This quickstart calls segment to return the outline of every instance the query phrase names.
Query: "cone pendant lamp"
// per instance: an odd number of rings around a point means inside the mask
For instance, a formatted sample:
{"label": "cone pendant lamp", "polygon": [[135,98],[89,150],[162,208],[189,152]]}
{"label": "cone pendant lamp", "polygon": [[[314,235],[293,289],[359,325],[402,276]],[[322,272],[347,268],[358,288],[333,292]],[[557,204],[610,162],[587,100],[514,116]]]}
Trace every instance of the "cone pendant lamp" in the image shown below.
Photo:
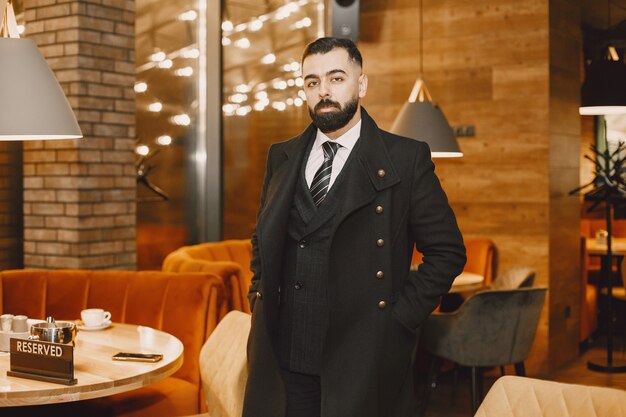
{"label": "cone pendant lamp", "polygon": [[71,108],[58,82],[34,42],[28,38],[20,40],[12,4],[4,0],[0,0],[0,11],[3,15],[0,25],[0,93],[0,141],[24,140],[73,139],[82,138],[82,133]]}
{"label": "cone pendant lamp", "polygon": [[[463,157],[455,136],[448,122],[440,108],[433,102],[424,82],[420,75],[414,86],[407,102],[405,102],[400,112],[396,118],[391,128],[391,132],[400,135],[428,143],[433,158],[454,157]],[[423,21],[422,0],[420,0],[420,74],[423,72]]]}

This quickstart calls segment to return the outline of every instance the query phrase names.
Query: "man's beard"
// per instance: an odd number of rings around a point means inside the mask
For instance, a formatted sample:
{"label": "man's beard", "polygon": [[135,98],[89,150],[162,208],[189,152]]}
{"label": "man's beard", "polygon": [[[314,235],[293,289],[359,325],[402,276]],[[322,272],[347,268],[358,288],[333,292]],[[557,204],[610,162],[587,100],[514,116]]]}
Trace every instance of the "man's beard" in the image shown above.
{"label": "man's beard", "polygon": [[[352,119],[358,108],[358,98],[354,98],[354,99],[346,103],[343,109],[340,104],[329,99],[324,99],[317,103],[313,111],[309,106],[308,109],[309,113],[314,125],[324,133],[336,131],[344,127]],[[326,107],[333,107],[339,109],[338,113],[334,111],[328,112],[318,113],[321,109]]]}

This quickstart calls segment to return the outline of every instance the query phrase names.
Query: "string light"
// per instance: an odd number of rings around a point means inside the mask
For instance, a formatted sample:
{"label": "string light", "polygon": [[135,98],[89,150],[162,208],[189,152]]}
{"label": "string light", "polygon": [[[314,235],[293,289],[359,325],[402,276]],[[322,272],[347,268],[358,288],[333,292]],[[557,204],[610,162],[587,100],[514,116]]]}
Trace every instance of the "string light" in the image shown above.
{"label": "string light", "polygon": [[252,107],[250,106],[242,106],[244,107],[239,107],[235,112],[237,116],[244,116],[251,112],[252,111]]}
{"label": "string light", "polygon": [[279,111],[283,111],[286,109],[286,105],[285,103],[281,101],[277,101],[277,102],[272,103],[272,108],[273,108]]}
{"label": "string light", "polygon": [[148,87],[147,83],[143,82],[136,82],[134,86],[134,91],[137,93],[143,93],[147,91]]}
{"label": "string light", "polygon": [[297,107],[301,107],[303,104],[303,100],[299,97],[298,97],[294,99],[294,105]]}
{"label": "string light", "polygon": [[173,65],[173,61],[170,59],[166,59],[158,63],[158,67],[164,69],[168,69],[172,67]]}
{"label": "string light", "polygon": [[258,18],[251,21],[248,26],[248,29],[253,32],[259,31],[263,26],[263,22],[259,19]]}
{"label": "string light", "polygon": [[25,33],[25,26],[23,24],[19,24],[18,26],[17,24],[17,29],[19,34],[22,35]]}
{"label": "string light", "polygon": [[160,62],[166,59],[166,54],[162,51],[155,53],[150,56],[150,60],[154,62]]}
{"label": "string light", "polygon": [[188,66],[189,67],[184,67],[176,70],[175,73],[176,76],[188,77],[193,75],[194,71],[193,72],[193,68]]}
{"label": "string light", "polygon": [[148,155],[150,151],[150,149],[148,146],[144,145],[140,145],[135,148],[135,152],[139,155],[144,156]]}
{"label": "string light", "polygon": [[179,114],[181,115],[176,115],[171,118],[172,122],[177,125],[184,126],[189,126],[191,122],[189,115],[185,114]]}
{"label": "string light", "polygon": [[247,101],[248,97],[246,94],[238,93],[233,95],[229,98],[231,102],[239,104],[244,102]]}
{"label": "string light", "polygon": [[232,43],[230,39],[231,38],[225,37],[223,37],[222,40],[222,44],[223,46],[227,46],[231,44]]}
{"label": "string light", "polygon": [[161,111],[163,106],[161,102],[152,102],[148,107],[149,111],[152,112],[159,112]]}
{"label": "string light", "polygon": [[196,11],[194,10],[189,10],[187,11],[182,13],[178,15],[178,19],[182,21],[192,21],[196,20],[198,16]]}
{"label": "string light", "polygon": [[244,49],[245,49],[249,48],[251,44],[250,43],[249,39],[245,38],[241,38],[235,41],[234,45],[239,48]]}
{"label": "string light", "polygon": [[228,32],[233,31],[234,27],[232,22],[229,20],[225,20],[224,22],[223,20],[221,27],[223,31]]}
{"label": "string light", "polygon": [[274,63],[276,61],[276,57],[273,53],[269,53],[261,58],[261,63],[266,65]]}
{"label": "string light", "polygon": [[247,93],[251,91],[251,88],[246,84],[239,84],[233,89],[236,91],[240,93]]}
{"label": "string light", "polygon": [[156,141],[159,145],[166,146],[170,145],[172,143],[172,139],[171,136],[167,135],[161,135],[163,136],[159,136]]}
{"label": "string light", "polygon": [[191,59],[195,59],[199,58],[200,54],[200,53],[199,49],[195,48],[186,48],[180,51],[180,56],[183,58]]}

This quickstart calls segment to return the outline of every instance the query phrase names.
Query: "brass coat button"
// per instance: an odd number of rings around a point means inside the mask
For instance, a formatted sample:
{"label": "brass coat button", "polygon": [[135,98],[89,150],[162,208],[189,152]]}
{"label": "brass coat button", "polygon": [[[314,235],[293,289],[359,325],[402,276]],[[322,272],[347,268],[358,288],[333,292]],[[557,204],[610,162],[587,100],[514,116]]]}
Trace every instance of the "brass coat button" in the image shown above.
{"label": "brass coat button", "polygon": [[384,309],[386,306],[386,302],[384,301],[379,301],[378,306],[379,309]]}
{"label": "brass coat button", "polygon": [[262,299],[262,294],[260,292],[256,292],[256,298],[258,299]]}
{"label": "brass coat button", "polygon": [[381,178],[385,177],[386,173],[385,170],[381,169],[379,169],[377,173],[377,175]]}
{"label": "brass coat button", "polygon": [[378,239],[376,243],[378,247],[380,247],[384,246],[385,243],[383,239]]}
{"label": "brass coat button", "polygon": [[375,212],[378,214],[382,214],[384,210],[384,208],[380,205],[376,207]]}
{"label": "brass coat button", "polygon": [[382,279],[384,276],[384,275],[383,271],[378,271],[376,274],[376,278],[378,279]]}

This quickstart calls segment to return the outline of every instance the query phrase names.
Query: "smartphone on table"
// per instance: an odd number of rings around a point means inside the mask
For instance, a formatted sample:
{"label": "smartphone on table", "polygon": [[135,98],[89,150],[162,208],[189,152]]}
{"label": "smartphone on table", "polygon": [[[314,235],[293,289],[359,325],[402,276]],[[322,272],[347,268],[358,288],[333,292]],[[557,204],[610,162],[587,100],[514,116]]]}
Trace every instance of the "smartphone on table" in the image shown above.
{"label": "smartphone on table", "polygon": [[113,360],[122,361],[126,361],[149,362],[157,362],[163,359],[163,354],[156,354],[136,353],[124,352],[120,352],[112,356]]}

